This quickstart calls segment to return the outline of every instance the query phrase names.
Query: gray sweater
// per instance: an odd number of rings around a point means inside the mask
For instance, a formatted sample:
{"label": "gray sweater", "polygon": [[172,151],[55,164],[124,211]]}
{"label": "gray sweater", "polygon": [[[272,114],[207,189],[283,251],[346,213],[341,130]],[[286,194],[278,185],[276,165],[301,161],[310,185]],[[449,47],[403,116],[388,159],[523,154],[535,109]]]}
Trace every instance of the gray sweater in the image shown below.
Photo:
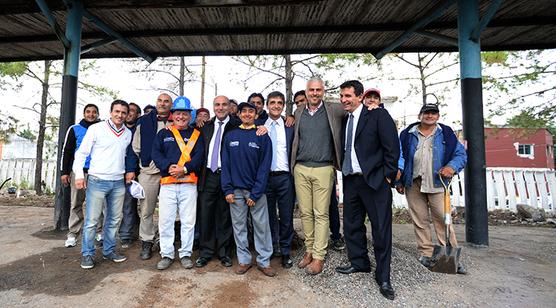
{"label": "gray sweater", "polygon": [[299,125],[299,148],[298,148],[296,161],[301,164],[310,167],[318,167],[332,165],[334,160],[332,134],[325,108],[322,105],[312,117],[306,108],[302,113]]}

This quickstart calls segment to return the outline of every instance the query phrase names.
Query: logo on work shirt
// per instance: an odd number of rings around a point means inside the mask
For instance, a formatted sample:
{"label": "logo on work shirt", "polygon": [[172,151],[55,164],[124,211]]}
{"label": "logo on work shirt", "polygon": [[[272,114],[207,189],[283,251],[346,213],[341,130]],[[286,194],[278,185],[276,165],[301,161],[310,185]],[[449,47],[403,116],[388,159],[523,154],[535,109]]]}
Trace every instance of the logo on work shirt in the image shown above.
{"label": "logo on work shirt", "polygon": [[253,142],[249,142],[249,147],[250,147],[254,148],[259,149],[259,145],[257,143]]}
{"label": "logo on work shirt", "polygon": [[163,141],[164,142],[175,142],[175,141],[174,137],[165,137]]}
{"label": "logo on work shirt", "polygon": [[239,141],[231,141],[229,145],[231,147],[235,147],[239,146]]}

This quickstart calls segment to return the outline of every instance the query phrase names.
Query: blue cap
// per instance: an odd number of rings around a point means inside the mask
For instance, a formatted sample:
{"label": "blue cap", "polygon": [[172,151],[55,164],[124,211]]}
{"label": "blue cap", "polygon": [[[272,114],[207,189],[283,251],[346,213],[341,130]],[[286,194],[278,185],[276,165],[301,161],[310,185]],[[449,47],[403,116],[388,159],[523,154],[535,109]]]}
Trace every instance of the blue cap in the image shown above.
{"label": "blue cap", "polygon": [[256,106],[253,103],[249,102],[243,102],[241,103],[240,103],[238,107],[238,111],[240,111],[240,113],[243,108],[251,108],[256,110]]}
{"label": "blue cap", "polygon": [[173,105],[170,111],[173,112],[179,110],[187,111],[191,111],[194,109],[191,107],[191,103],[190,101],[187,97],[183,96],[179,96],[174,100]]}

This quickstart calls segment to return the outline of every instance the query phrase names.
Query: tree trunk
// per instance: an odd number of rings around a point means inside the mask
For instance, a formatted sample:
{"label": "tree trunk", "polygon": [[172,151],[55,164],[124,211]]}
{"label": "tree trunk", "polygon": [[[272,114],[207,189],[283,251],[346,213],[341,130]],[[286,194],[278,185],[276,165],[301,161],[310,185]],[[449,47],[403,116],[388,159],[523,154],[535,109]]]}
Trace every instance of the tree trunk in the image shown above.
{"label": "tree trunk", "polygon": [[39,127],[37,140],[36,157],[35,177],[34,182],[34,189],[37,195],[43,195],[42,186],[42,173],[43,155],[44,145],[46,126],[46,122],[48,103],[49,79],[51,65],[53,61],[47,60],[44,63],[44,74],[42,82],[41,108],[40,110]]}
{"label": "tree trunk", "polygon": [[427,90],[426,83],[426,78],[424,72],[425,67],[424,67],[422,61],[423,63],[424,58],[421,57],[421,53],[419,53],[417,54],[418,58],[418,66],[420,74],[421,87],[422,93],[422,102],[424,106],[426,103]]}
{"label": "tree trunk", "polygon": [[205,56],[202,56],[202,62],[201,81],[201,96],[200,100],[201,104],[201,107],[204,107],[205,86],[206,80],[206,76],[205,72],[206,68],[206,61]]}
{"label": "tree trunk", "polygon": [[293,79],[293,75],[291,59],[291,55],[288,55],[290,54],[282,56],[285,58],[285,79],[286,93],[285,98],[286,96],[286,115],[292,115],[293,109],[293,103],[292,99],[293,93],[292,87]]}
{"label": "tree trunk", "polygon": [[179,84],[179,95],[182,96],[184,95],[185,74],[185,63],[183,55],[181,58],[180,56],[180,65]]}

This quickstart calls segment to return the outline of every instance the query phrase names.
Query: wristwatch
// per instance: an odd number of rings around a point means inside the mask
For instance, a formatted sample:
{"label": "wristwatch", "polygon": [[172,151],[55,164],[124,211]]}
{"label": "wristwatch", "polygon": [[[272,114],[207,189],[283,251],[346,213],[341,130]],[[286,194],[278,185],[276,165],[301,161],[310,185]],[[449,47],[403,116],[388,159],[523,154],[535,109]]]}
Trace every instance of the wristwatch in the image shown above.
{"label": "wristwatch", "polygon": [[187,174],[188,172],[187,168],[184,166],[183,167],[184,174]]}

